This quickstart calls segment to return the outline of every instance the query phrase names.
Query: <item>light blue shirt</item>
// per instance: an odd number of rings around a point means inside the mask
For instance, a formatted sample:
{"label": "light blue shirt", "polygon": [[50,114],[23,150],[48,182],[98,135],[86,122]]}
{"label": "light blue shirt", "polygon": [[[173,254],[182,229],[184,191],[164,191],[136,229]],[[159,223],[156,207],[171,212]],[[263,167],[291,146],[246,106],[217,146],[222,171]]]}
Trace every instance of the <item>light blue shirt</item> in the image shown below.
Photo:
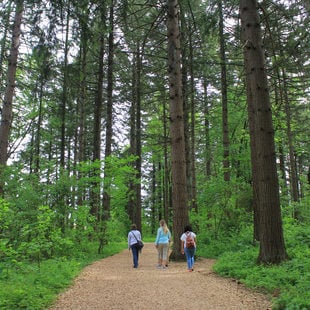
{"label": "light blue shirt", "polygon": [[158,243],[162,244],[166,244],[169,243],[170,237],[171,239],[171,234],[169,230],[168,229],[168,233],[165,234],[162,227],[159,227],[157,231],[157,237],[156,235],[155,245],[160,244]]}

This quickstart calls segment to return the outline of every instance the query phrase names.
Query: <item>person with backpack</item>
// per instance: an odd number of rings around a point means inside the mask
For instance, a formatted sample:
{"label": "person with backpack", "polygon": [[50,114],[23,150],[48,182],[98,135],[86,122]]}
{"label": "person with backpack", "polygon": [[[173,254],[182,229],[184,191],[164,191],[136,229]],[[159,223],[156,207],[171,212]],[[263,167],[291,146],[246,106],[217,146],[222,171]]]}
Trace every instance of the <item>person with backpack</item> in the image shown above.
{"label": "person with backpack", "polygon": [[133,261],[133,268],[138,268],[139,255],[139,251],[141,250],[138,245],[138,241],[141,241],[141,234],[139,230],[137,230],[137,228],[136,224],[132,224],[131,227],[131,229],[128,234],[128,249],[132,251]]}
{"label": "person with backpack", "polygon": [[182,234],[180,238],[181,242],[181,253],[184,254],[184,252],[186,257],[188,270],[190,272],[194,271],[194,257],[196,250],[197,243],[196,239],[196,235],[192,230],[191,226],[187,225],[184,229],[184,233]]}
{"label": "person with backpack", "polygon": [[171,233],[164,219],[160,221],[160,226],[157,231],[157,234],[155,242],[155,246],[158,252],[158,263],[157,268],[164,269],[164,271],[167,267],[168,253],[170,240],[171,238]]}

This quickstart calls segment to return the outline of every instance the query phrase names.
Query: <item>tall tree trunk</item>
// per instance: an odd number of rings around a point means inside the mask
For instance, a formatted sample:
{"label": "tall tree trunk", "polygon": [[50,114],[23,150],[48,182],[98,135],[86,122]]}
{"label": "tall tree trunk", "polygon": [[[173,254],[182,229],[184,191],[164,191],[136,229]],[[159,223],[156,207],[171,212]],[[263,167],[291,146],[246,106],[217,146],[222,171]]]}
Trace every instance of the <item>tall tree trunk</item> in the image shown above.
{"label": "tall tree trunk", "polygon": [[[140,185],[141,177],[141,89],[140,91],[141,83],[142,58],[141,51],[140,42],[137,43],[136,51],[134,57],[134,61],[132,77],[132,103],[130,113],[130,153],[138,158],[135,160],[134,167],[136,171],[135,181],[131,181],[129,185],[129,190],[131,194],[128,204],[128,213],[131,220],[141,231],[141,183]],[[138,184],[136,184],[138,179]]]}
{"label": "tall tree trunk", "polygon": [[190,110],[189,95],[188,97],[189,91],[188,75],[189,67],[189,62],[187,52],[188,50],[187,45],[191,45],[188,41],[189,37],[186,20],[185,12],[180,9],[181,29],[180,33],[181,35],[181,39],[184,43],[181,48],[182,60],[181,58],[182,64],[181,68],[182,78],[182,85],[183,107],[183,114],[184,132],[185,150],[186,172],[186,176],[188,199],[190,201],[192,201],[191,193],[192,195],[191,186],[192,182],[191,181],[191,160],[190,137],[190,127],[189,114]]}
{"label": "tall tree trunk", "polygon": [[177,0],[167,0],[167,26],[168,48],[168,64],[169,86],[170,110],[170,125],[171,147],[172,181],[172,195],[173,217],[173,226],[174,248],[170,258],[177,259],[182,259],[181,251],[181,247],[179,239],[183,231],[185,225],[188,224],[189,216],[188,218],[186,175],[185,147],[184,130],[183,105],[181,67],[179,19],[179,6]]}
{"label": "tall tree trunk", "polygon": [[208,97],[207,83],[206,78],[204,78],[203,83],[204,113],[204,118],[205,138],[205,162],[206,168],[205,166],[205,171],[207,178],[211,178],[211,147],[209,130],[210,128],[209,114]]}
{"label": "tall tree trunk", "polygon": [[167,223],[169,223],[170,217],[170,211],[169,206],[171,206],[170,199],[171,195],[170,194],[171,190],[170,179],[170,167],[168,159],[168,141],[169,137],[168,136],[167,119],[167,115],[166,98],[165,93],[164,91],[162,96],[163,108],[163,124],[164,146],[164,168],[163,175],[164,173],[163,180],[163,199],[164,219],[165,219]]}
{"label": "tall tree trunk", "polygon": [[[282,73],[284,101],[285,108],[286,124],[286,129],[288,142],[289,152],[290,179],[291,191],[291,196],[293,201],[296,202],[299,200],[299,192],[298,179],[296,159],[293,142],[294,139],[293,134],[291,128],[291,113],[288,95],[288,90],[286,73],[284,68],[282,68]],[[298,214],[294,214],[295,218],[298,218]]]}
{"label": "tall tree trunk", "polygon": [[16,10],[14,20],[12,35],[12,39],[10,53],[8,59],[7,79],[2,110],[0,129],[0,196],[3,196],[4,192],[4,187],[3,176],[4,170],[6,166],[8,157],[8,151],[10,132],[12,122],[13,100],[15,85],[16,73],[18,57],[20,37],[21,33],[21,25],[23,10],[23,0],[16,0]]}
{"label": "tall tree trunk", "polygon": [[[134,58],[132,69],[132,88],[131,93],[132,97],[130,109],[130,144],[129,155],[135,155],[136,153],[136,105],[137,107],[136,98],[136,62]],[[127,213],[131,223],[135,223],[135,199],[134,182],[133,180],[129,180],[128,189],[128,194]],[[134,164],[131,165],[134,167]]]}
{"label": "tall tree trunk", "polygon": [[276,165],[275,148],[271,109],[265,64],[264,54],[262,46],[262,38],[256,0],[240,0],[241,29],[244,51],[244,57],[246,77],[248,106],[250,127],[251,148],[253,168],[254,196],[256,200],[257,209],[259,216],[259,231],[260,249],[258,259],[258,263],[279,263],[287,258],[283,235],[280,204],[279,189]]}
{"label": "tall tree trunk", "polygon": [[10,21],[10,17],[12,9],[12,5],[13,1],[9,1],[6,6],[7,6],[5,13],[5,15],[2,22],[4,27],[5,27],[2,33],[2,37],[0,49],[0,79],[2,82],[3,67],[3,63],[6,56],[6,48],[7,36],[9,32]]}
{"label": "tall tree trunk", "polygon": [[[81,34],[79,54],[79,64],[80,62],[79,71],[79,90],[77,98],[77,103],[76,122],[75,133],[76,137],[74,155],[74,166],[77,166],[77,163],[80,163],[85,160],[85,147],[86,141],[85,136],[85,110],[86,88],[86,80],[87,72],[86,74],[87,60],[87,33],[85,25],[81,24]],[[82,205],[85,195],[85,190],[77,188],[75,196],[77,201],[77,205]],[[74,171],[77,175],[77,179],[81,179],[84,173]]]}
{"label": "tall tree trunk", "polygon": [[65,168],[65,156],[66,134],[66,109],[68,97],[68,66],[69,44],[69,33],[70,11],[70,1],[68,1],[67,6],[66,16],[65,43],[64,57],[63,78],[63,87],[62,100],[60,108],[61,126],[61,135],[60,158],[60,164],[61,168]]}
{"label": "tall tree trunk", "polygon": [[156,196],[157,183],[156,176],[157,171],[156,170],[156,165],[153,161],[152,165],[151,176],[151,192],[152,192],[150,205],[150,209],[151,219],[150,218],[151,224],[151,233],[154,235],[156,233],[156,229],[158,224],[157,217],[158,212],[158,208]]}
{"label": "tall tree trunk", "polygon": [[99,243],[98,246],[98,253],[101,254],[105,243],[105,226],[103,205],[101,202],[101,183],[100,179],[101,171],[101,139],[102,121],[103,99],[103,89],[104,65],[105,39],[104,41],[106,26],[106,8],[104,3],[100,8],[100,17],[102,25],[104,30],[100,32],[99,43],[98,68],[98,73],[97,88],[95,105],[94,112],[94,122],[93,145],[94,149],[93,154],[93,161],[95,164],[93,168],[93,173],[94,181],[92,182],[91,197],[91,213],[96,216],[97,221],[95,224],[95,228],[98,234]]}
{"label": "tall tree trunk", "polygon": [[136,54],[137,69],[136,78],[136,118],[136,155],[137,157],[135,163],[136,173],[136,177],[137,181],[135,185],[135,195],[136,199],[135,204],[136,208],[135,213],[135,222],[138,228],[142,231],[141,202],[141,168],[142,164],[141,159],[142,155],[141,142],[141,83],[142,61],[142,55],[140,47],[138,46]]}
{"label": "tall tree trunk", "polygon": [[221,70],[221,82],[222,104],[222,118],[223,152],[223,157],[224,181],[230,181],[230,173],[229,168],[230,170],[229,149],[229,136],[228,115],[228,111],[227,88],[227,77],[225,47],[224,29],[223,12],[222,7],[223,5],[221,0],[218,1],[219,11],[219,28],[220,48]]}
{"label": "tall tree trunk", "polygon": [[113,70],[114,60],[113,62],[114,54],[114,7],[113,0],[110,6],[109,21],[109,31],[108,46],[109,44],[108,53],[108,58],[107,81],[107,95],[106,118],[106,123],[105,164],[104,169],[103,192],[102,210],[100,213],[100,231],[99,246],[98,253],[102,253],[103,246],[106,242],[105,238],[106,232],[106,226],[107,222],[110,217],[111,199],[110,195],[111,181],[111,165],[110,161],[112,153],[113,121]]}
{"label": "tall tree trunk", "polygon": [[[195,157],[196,151],[196,140],[195,138],[196,134],[195,130],[196,118],[195,93],[194,67],[194,61],[193,48],[190,49],[189,57],[190,61],[189,63],[190,79],[190,94],[189,98],[190,106],[190,178],[191,176],[190,189],[191,192],[190,197],[190,208],[195,210],[198,214],[197,194],[196,189],[196,155]],[[192,33],[194,32],[190,28],[189,35],[189,39],[191,47],[193,46]]]}
{"label": "tall tree trunk", "polygon": [[36,129],[35,147],[35,151],[34,160],[35,160],[34,165],[34,172],[35,174],[39,173],[40,169],[40,154],[41,136],[42,116],[43,111],[42,110],[43,90],[44,82],[44,78],[41,73],[40,78],[40,80],[39,101],[38,122],[37,120]]}
{"label": "tall tree trunk", "polygon": [[104,183],[103,206],[103,219],[108,220],[110,216],[110,188],[111,184],[110,179],[110,174],[111,168],[109,163],[109,158],[111,157],[112,153],[113,121],[113,70],[114,60],[113,62],[114,54],[114,15],[113,0],[110,9],[110,13],[109,22],[110,30],[108,42],[109,48],[108,59],[107,82],[107,97],[106,120],[106,132],[105,155],[105,159],[108,159],[105,163],[105,168],[104,173],[105,179]]}

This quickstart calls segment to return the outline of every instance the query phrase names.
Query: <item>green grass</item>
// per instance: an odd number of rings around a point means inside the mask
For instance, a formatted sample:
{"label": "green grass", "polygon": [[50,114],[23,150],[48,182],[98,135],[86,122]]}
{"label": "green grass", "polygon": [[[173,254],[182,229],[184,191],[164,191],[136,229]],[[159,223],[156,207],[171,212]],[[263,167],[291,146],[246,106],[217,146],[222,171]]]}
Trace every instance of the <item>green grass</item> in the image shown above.
{"label": "green grass", "polygon": [[[225,238],[221,241],[217,240],[203,246],[199,254],[206,257],[215,256],[215,253],[219,254],[216,264],[214,266],[214,271],[222,276],[237,279],[249,287],[269,295],[273,304],[273,309],[282,310],[303,310],[310,309],[310,253],[309,240],[310,232],[307,226],[289,224],[285,224],[286,247],[290,259],[278,265],[265,266],[256,264],[256,260],[258,255],[258,246],[252,245],[248,237],[249,234],[245,232],[237,237],[231,238],[231,242],[227,242],[230,238]],[[226,251],[223,249],[227,246]]]}
{"label": "green grass", "polygon": [[218,259],[214,267],[215,272],[221,275],[238,279],[247,286],[265,293],[277,296],[272,299],[274,309],[310,309],[310,276],[309,272],[310,268],[309,256],[310,252],[306,253],[303,257],[294,258],[279,265],[271,266],[256,265],[256,260],[258,253],[257,249],[253,249],[242,252],[236,252],[226,253]]}
{"label": "green grass", "polygon": [[9,265],[0,264],[0,309],[22,309],[33,310],[44,309],[51,305],[57,297],[57,295],[68,287],[84,267],[93,262],[102,258],[113,255],[126,247],[125,242],[106,246],[102,255],[97,255],[95,245],[93,250],[88,253],[77,253],[76,257],[51,259],[44,261],[39,265],[34,263],[24,262],[13,262]]}
{"label": "green grass", "polygon": [[[225,277],[231,277],[239,280],[247,286],[267,294],[271,297],[273,304],[273,309],[280,310],[310,310],[310,228],[306,225],[300,225],[289,221],[284,223],[285,239],[286,246],[290,259],[277,266],[264,266],[255,264],[258,253],[258,245],[253,244],[251,228],[246,227],[237,233],[225,233],[215,240],[207,233],[198,235],[198,256],[217,258],[214,268],[215,272]],[[95,261],[119,252],[127,247],[126,240],[106,246],[102,255],[96,254],[98,244],[87,243],[83,245],[83,250],[76,248],[69,257],[57,258],[44,261],[39,264],[13,260],[0,263],[0,309],[11,310],[16,309],[39,310],[48,308],[56,298],[58,294],[67,288],[84,267]],[[154,242],[155,236],[145,235],[144,242]]]}

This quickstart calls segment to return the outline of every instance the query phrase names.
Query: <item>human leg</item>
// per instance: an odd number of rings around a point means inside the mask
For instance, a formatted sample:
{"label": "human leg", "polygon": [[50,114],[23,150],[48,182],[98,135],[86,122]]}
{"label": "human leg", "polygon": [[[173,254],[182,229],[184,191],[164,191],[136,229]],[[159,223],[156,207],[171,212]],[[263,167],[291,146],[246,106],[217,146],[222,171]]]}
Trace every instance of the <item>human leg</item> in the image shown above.
{"label": "human leg", "polygon": [[190,265],[191,265],[190,269],[193,270],[194,264],[195,249],[196,250],[195,248],[191,248],[190,250],[189,248],[190,256]]}
{"label": "human leg", "polygon": [[158,267],[162,267],[163,265],[163,244],[158,244],[158,249],[157,247],[158,251]]}
{"label": "human leg", "polygon": [[162,255],[162,263],[163,267],[166,267],[167,266],[167,262],[168,254],[169,244],[167,243],[168,244],[163,244]]}
{"label": "human leg", "polygon": [[192,271],[193,269],[194,264],[194,260],[195,248],[185,248],[185,253],[187,261],[187,264],[188,270]]}
{"label": "human leg", "polygon": [[186,258],[188,270],[191,270],[191,259],[192,261],[190,250],[191,249],[185,248],[184,251]]}
{"label": "human leg", "polygon": [[133,267],[136,268],[138,267],[138,263],[139,253],[137,247],[134,245],[131,246],[131,247],[133,258]]}

